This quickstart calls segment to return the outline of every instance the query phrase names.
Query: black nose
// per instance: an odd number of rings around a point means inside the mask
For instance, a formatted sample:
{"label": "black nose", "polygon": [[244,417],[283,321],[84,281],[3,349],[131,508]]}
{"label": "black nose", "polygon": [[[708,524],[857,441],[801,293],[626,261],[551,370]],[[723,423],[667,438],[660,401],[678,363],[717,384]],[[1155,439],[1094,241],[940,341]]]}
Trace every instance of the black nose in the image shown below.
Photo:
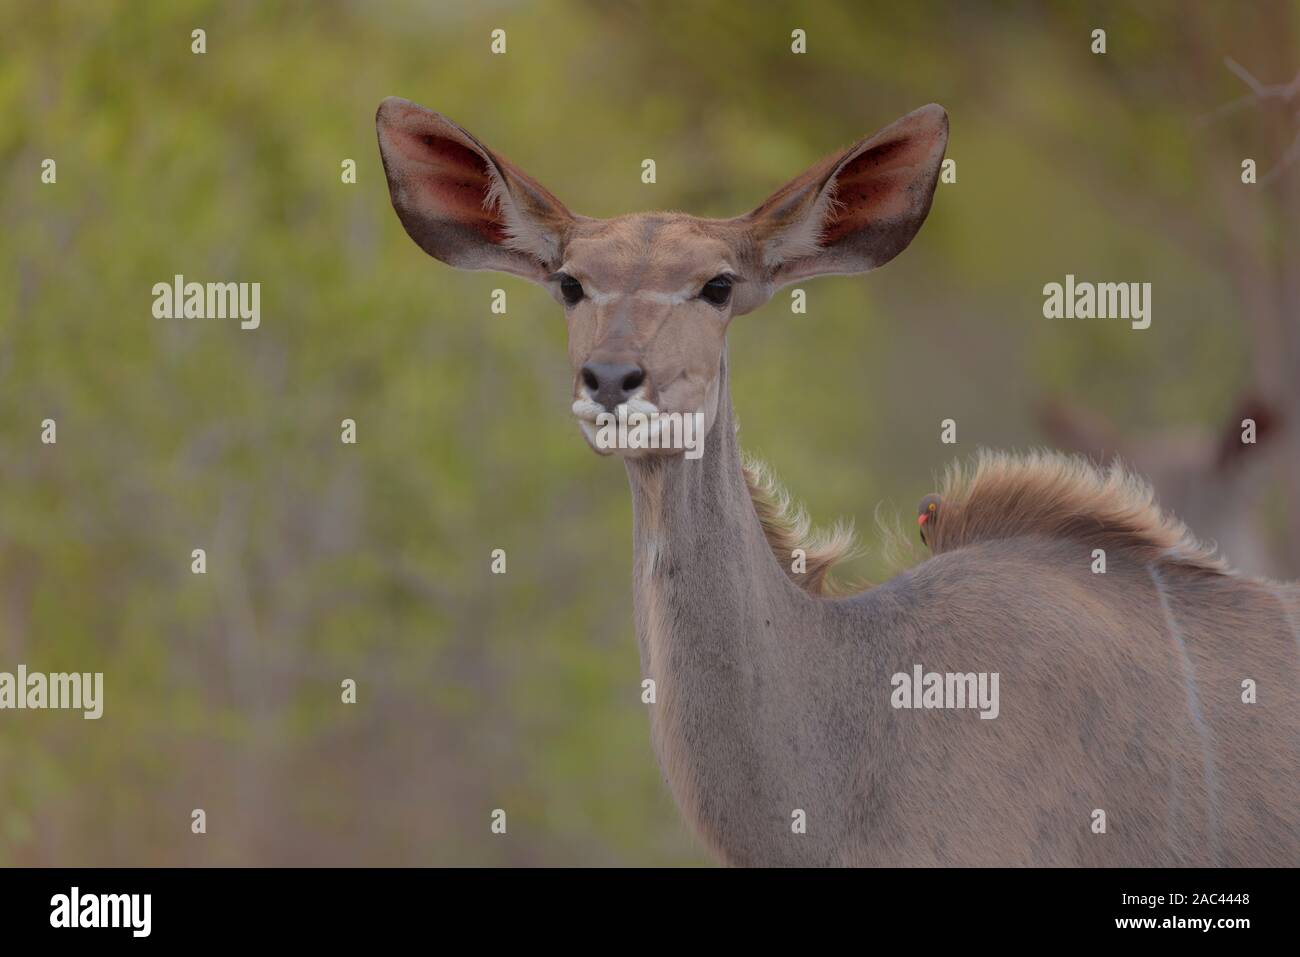
{"label": "black nose", "polygon": [[594,400],[611,412],[616,406],[625,402],[645,381],[645,371],[639,364],[631,363],[601,362],[588,362],[582,367],[581,378]]}

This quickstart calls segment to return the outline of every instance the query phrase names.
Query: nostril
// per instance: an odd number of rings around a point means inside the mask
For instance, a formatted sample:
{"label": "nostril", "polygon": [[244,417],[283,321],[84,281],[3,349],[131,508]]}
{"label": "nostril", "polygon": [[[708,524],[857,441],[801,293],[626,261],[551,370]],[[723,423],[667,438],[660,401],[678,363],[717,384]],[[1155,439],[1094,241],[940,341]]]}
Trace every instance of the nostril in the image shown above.
{"label": "nostril", "polygon": [[588,391],[593,399],[611,410],[617,405],[625,401],[646,382],[646,372],[639,364],[628,362],[611,362],[589,361],[582,366],[580,372],[580,380]]}
{"label": "nostril", "polygon": [[638,368],[627,374],[623,380],[622,386],[624,393],[631,393],[641,386],[645,378],[644,370]]}

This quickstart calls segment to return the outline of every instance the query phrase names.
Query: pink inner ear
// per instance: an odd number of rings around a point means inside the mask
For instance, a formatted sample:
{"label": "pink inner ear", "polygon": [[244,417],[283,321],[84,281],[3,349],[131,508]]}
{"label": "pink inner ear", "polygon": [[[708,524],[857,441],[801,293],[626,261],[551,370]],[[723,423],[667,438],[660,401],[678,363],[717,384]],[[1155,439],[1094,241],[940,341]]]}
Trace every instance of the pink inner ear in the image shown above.
{"label": "pink inner ear", "polygon": [[484,208],[483,203],[492,185],[487,162],[476,151],[446,136],[436,133],[400,132],[394,137],[401,153],[410,163],[410,176],[407,183],[414,186],[415,204],[433,218],[452,221],[476,231],[493,243],[503,243],[507,237],[504,224]]}
{"label": "pink inner ear", "polygon": [[918,168],[926,161],[931,147],[916,137],[904,137],[876,145],[850,160],[836,177],[835,203],[823,231],[823,242],[830,244],[847,235],[862,229],[871,222],[900,218],[908,212],[924,191],[913,189]]}

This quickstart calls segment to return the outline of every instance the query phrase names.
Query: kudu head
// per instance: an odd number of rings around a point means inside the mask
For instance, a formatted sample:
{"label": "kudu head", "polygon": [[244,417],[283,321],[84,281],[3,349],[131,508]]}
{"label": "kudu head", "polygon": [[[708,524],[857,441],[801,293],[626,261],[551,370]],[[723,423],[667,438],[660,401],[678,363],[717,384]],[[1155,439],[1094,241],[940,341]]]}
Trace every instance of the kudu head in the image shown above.
{"label": "kudu head", "polygon": [[409,235],[430,255],[457,268],[508,272],[545,286],[566,312],[575,415],[593,449],[596,416],[624,404],[639,412],[702,413],[706,434],[714,420],[726,330],[733,317],[754,310],[787,283],[822,274],[863,272],[886,263],[906,247],[928,214],[947,139],[947,117],[941,106],[929,105],[809,168],[747,215],[725,220],[702,219],[679,213],[636,214],[603,220],[573,214],[545,188],[451,120],[403,99],[387,98],[377,112],[378,139],[394,208]]}

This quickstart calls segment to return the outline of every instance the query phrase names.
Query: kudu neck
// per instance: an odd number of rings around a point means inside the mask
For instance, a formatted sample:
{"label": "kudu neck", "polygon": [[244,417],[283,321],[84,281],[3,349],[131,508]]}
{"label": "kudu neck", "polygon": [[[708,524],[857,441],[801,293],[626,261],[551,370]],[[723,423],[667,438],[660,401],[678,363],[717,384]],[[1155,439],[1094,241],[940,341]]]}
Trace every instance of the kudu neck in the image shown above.
{"label": "kudu neck", "polygon": [[716,415],[703,443],[703,455],[693,460],[681,455],[625,460],[633,497],[634,538],[640,559],[650,557],[658,564],[671,559],[673,568],[701,580],[708,579],[712,587],[726,585],[770,589],[769,594],[799,595],[772,557],[746,482],[729,387],[728,361],[725,352],[720,363]]}
{"label": "kudu neck", "polygon": [[[658,695],[651,712],[652,742],[679,806],[708,845],[724,860],[737,865],[765,860],[795,863],[813,848],[786,842],[764,849],[789,829],[769,827],[826,787],[815,768],[804,768],[785,737],[789,728],[807,726],[812,697],[794,692],[804,682],[803,663],[820,660],[806,651],[820,638],[826,619],[822,606],[791,582],[773,555],[750,496],[737,439],[724,356],[717,393],[717,410],[700,458],[690,460],[681,455],[626,461],[633,498],[633,595],[642,677],[654,680]],[[822,752],[816,741],[809,740],[803,757]],[[814,850],[823,861],[829,852]]]}

